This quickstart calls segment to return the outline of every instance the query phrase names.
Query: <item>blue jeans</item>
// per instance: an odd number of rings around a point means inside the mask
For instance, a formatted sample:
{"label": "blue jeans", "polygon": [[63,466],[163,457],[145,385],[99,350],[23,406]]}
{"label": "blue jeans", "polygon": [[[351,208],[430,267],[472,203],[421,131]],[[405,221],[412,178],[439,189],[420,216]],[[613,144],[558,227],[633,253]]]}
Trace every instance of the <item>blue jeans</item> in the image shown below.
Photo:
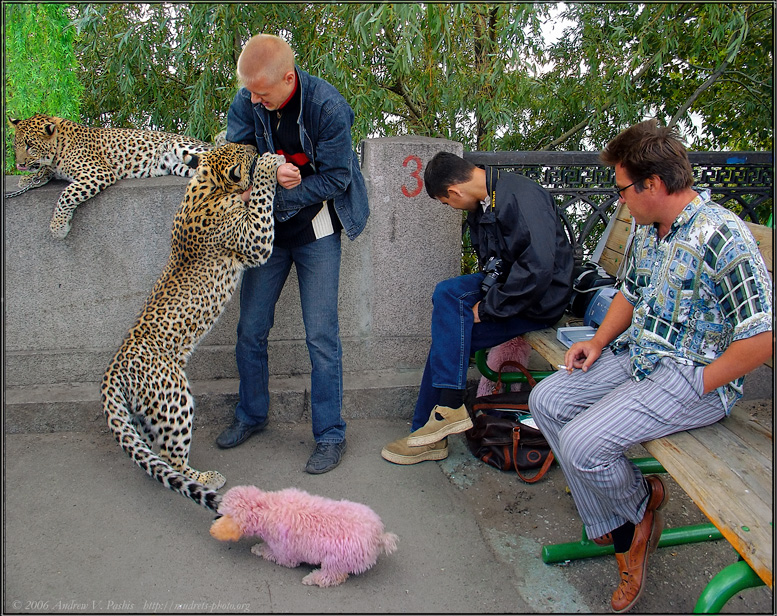
{"label": "blue jeans", "polygon": [[343,390],[342,353],[338,320],[338,294],[341,253],[341,238],[339,232],[299,247],[288,249],[275,246],[269,260],[261,266],[247,269],[243,277],[240,298],[240,316],[237,333],[236,358],[240,378],[239,399],[235,413],[236,418],[253,426],[267,419],[269,407],[268,336],[274,322],[275,307],[293,263],[296,267],[307,345],[312,366],[311,379],[311,405],[313,434],[317,443],[336,443],[344,440],[346,425],[341,416]]}
{"label": "blue jeans", "polygon": [[432,300],[433,304],[431,329],[432,341],[422,380],[412,423],[411,431],[415,431],[426,424],[435,405],[439,403],[439,389],[466,389],[467,373],[471,354],[478,350],[498,345],[524,333],[548,327],[553,324],[515,317],[498,321],[474,323],[473,306],[484,297],[480,288],[484,275],[478,273],[456,277],[440,282],[435,289]]}

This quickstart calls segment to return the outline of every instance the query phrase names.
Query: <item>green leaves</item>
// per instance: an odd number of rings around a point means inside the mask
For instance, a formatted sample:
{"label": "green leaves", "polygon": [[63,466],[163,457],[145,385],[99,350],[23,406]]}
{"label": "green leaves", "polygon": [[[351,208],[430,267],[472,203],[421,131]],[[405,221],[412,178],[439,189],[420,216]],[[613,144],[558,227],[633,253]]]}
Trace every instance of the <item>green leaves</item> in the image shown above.
{"label": "green leaves", "polygon": [[[74,49],[75,32],[66,13],[66,6],[57,4],[3,4],[5,22],[5,96],[6,114],[21,119],[29,117],[36,113],[45,113],[79,121],[79,105],[84,88],[77,76],[77,65]],[[8,130],[5,140],[6,151],[10,154],[7,160],[6,172],[14,172],[13,135]]]}
{"label": "green leaves", "polygon": [[[278,33],[292,44],[300,67],[335,84],[355,111],[354,140],[411,133],[457,140],[468,149],[599,149],[621,129],[650,115],[679,125],[693,149],[772,149],[773,16],[770,4],[734,3],[486,3],[164,3],[148,4],[114,3],[66,5],[5,4],[8,110],[24,117],[44,108],[63,115],[95,125],[144,127],[179,132],[210,140],[225,126],[228,107],[238,87],[234,65],[247,38],[259,32]],[[554,24],[560,31],[551,43],[544,38]],[[78,82],[88,86],[81,97]]]}

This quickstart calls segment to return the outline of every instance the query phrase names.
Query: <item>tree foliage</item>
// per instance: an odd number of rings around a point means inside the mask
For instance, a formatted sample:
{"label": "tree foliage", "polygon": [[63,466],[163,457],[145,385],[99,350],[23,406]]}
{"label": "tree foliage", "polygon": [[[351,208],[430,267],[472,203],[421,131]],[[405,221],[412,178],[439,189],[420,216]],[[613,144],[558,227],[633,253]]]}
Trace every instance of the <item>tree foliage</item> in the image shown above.
{"label": "tree foliage", "polygon": [[[5,114],[15,118],[24,119],[38,112],[70,118],[78,118],[83,86],[77,77],[77,64],[73,46],[75,31],[63,5],[49,4],[4,4]],[[5,146],[8,153],[6,169],[11,170],[15,165],[12,143],[12,134],[8,131],[5,135]]]}
{"label": "tree foliage", "polygon": [[[354,141],[373,136],[412,134],[448,138],[478,150],[599,149],[622,128],[651,115],[679,126],[693,149],[772,149],[772,102],[773,14],[771,4],[741,3],[718,4],[504,3],[338,3],[146,4],[116,3],[73,5],[67,9],[78,32],[76,47],[82,82],[88,85],[81,104],[82,121],[92,125],[139,126],[179,132],[210,140],[225,126],[227,109],[238,87],[234,67],[243,44],[253,33],[277,33],[291,43],[301,67],[333,83],[355,110]],[[545,40],[549,25],[561,29],[556,41]]]}
{"label": "tree foliage", "polygon": [[664,124],[677,125],[696,149],[772,149],[773,35],[773,12],[770,4],[719,3],[641,4],[571,4],[561,16],[570,23],[559,40],[547,49],[547,58],[555,67],[541,77],[542,92],[538,100],[546,103],[554,97],[565,103],[532,108],[533,134],[547,136],[530,149],[595,149],[601,147],[617,130],[649,116],[658,117]]}

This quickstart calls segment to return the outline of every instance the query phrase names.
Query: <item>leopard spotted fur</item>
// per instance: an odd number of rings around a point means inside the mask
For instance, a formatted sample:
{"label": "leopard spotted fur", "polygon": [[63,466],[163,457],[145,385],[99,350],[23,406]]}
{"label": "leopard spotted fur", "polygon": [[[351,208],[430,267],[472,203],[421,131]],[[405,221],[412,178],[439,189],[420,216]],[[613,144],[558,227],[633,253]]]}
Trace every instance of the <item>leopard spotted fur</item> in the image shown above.
{"label": "leopard spotted fur", "polygon": [[65,119],[41,114],[37,114],[25,120],[8,118],[9,125],[15,130],[14,143],[17,169],[35,172],[21,179],[17,191],[4,194],[7,199],[43,185],[53,179],[61,179],[71,182],[60,195],[50,223],[52,236],[62,239],[70,232],[72,216],[77,206],[121,179],[173,175],[192,178],[197,166],[198,154],[214,148],[211,144],[185,136],[157,131],[113,128],[89,128]]}
{"label": "leopard spotted fur", "polygon": [[[272,206],[275,193],[277,168],[284,160],[282,156],[268,153],[257,159],[253,146],[228,144],[201,155],[197,174],[190,182],[174,220],[169,261],[154,286],[139,316],[107,368],[101,390],[104,413],[111,431],[123,449],[144,471],[167,487],[214,511],[220,500],[217,490],[225,483],[225,478],[217,471],[199,472],[188,465],[194,405],[191,390],[184,370],[195,347],[214,325],[234,291],[244,267],[263,264],[271,253],[274,232]],[[241,193],[250,188],[250,199],[246,203],[241,197]]]}

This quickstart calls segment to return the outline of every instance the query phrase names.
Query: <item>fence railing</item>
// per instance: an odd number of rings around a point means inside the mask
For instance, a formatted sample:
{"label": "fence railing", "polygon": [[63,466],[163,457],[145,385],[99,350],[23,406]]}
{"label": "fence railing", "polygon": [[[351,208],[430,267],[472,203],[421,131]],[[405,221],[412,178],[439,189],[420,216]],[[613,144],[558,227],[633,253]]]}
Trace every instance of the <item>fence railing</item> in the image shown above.
{"label": "fence railing", "polygon": [[[479,166],[487,165],[522,174],[538,182],[550,191],[557,204],[559,215],[576,250],[576,256],[583,259],[590,256],[616,208],[618,197],[614,190],[614,169],[601,163],[598,152],[541,152],[537,151],[495,152],[464,152],[466,159]],[[689,156],[694,172],[695,188],[709,190],[714,200],[746,220],[762,224],[771,224],[773,207],[773,152],[690,152]]]}

